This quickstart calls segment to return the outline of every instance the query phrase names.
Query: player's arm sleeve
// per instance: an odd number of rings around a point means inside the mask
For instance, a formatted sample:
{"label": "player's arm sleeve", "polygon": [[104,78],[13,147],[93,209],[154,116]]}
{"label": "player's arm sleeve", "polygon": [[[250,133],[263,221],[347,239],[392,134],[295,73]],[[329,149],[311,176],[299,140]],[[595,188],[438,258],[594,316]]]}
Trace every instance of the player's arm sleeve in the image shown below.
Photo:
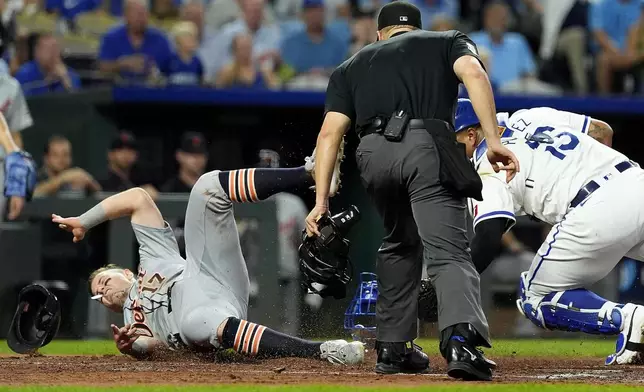
{"label": "player's arm sleeve", "polygon": [[5,115],[9,128],[10,132],[20,132],[33,125],[33,119],[31,115],[27,104],[21,87],[17,85],[17,90],[13,100],[7,109]]}
{"label": "player's arm sleeve", "polygon": [[166,222],[164,228],[157,228],[140,225],[135,223],[131,223],[133,229],[139,246],[139,253],[141,260],[148,259],[154,261],[170,260],[175,261],[177,257],[181,258],[178,245],[171,226]]}
{"label": "player's arm sleeve", "polygon": [[346,69],[343,64],[335,69],[331,76],[326,90],[325,107],[325,115],[329,112],[338,112],[347,116],[353,123],[355,120],[355,114],[354,105],[351,88],[346,76]]}
{"label": "player's arm sleeve", "polygon": [[509,218],[501,217],[495,217],[479,223],[476,233],[471,242],[471,252],[472,260],[478,273],[481,274],[492,262],[500,253],[502,245],[502,238],[506,228],[510,223],[508,222]]}
{"label": "player's arm sleeve", "polygon": [[454,31],[453,35],[447,46],[447,57],[450,69],[453,68],[454,63],[461,57],[468,55],[476,58],[485,70],[485,66],[481,60],[476,44],[465,34],[458,31]]}
{"label": "player's arm sleeve", "polygon": [[514,205],[512,197],[505,181],[499,176],[490,174],[482,176],[483,189],[482,190],[483,201],[479,201],[470,199],[470,208],[473,221],[473,228],[476,234],[478,229],[478,225],[488,220],[496,218],[505,218],[508,222],[502,234],[508,231],[516,222],[514,211]]}

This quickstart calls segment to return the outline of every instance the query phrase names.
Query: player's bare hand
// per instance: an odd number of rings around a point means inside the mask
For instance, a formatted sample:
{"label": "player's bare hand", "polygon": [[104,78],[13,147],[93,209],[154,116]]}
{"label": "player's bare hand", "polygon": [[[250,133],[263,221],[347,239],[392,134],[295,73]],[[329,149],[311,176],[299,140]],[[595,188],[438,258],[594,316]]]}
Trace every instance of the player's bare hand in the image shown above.
{"label": "player's bare hand", "polygon": [[19,216],[23,209],[25,204],[25,200],[23,197],[13,196],[12,196],[9,201],[9,206],[8,219],[11,220],[15,220]]}
{"label": "player's bare hand", "polygon": [[124,354],[130,354],[132,351],[132,346],[134,342],[138,339],[137,329],[131,325],[127,324],[120,328],[113,324],[111,326],[114,340],[116,344],[119,351]]}
{"label": "player's bare hand", "polygon": [[60,228],[69,232],[73,233],[73,242],[75,243],[79,242],[83,240],[87,230],[82,226],[78,217],[64,218],[56,214],[52,214],[52,222],[57,223]]}
{"label": "player's bare hand", "polygon": [[306,219],[306,228],[307,234],[310,238],[315,235],[320,235],[317,224],[318,220],[328,212],[328,207],[321,205],[316,205],[312,211],[309,214]]}
{"label": "player's bare hand", "polygon": [[493,168],[497,173],[501,170],[506,170],[506,179],[509,183],[519,171],[520,173],[520,166],[519,161],[515,154],[499,142],[488,145],[487,157]]}

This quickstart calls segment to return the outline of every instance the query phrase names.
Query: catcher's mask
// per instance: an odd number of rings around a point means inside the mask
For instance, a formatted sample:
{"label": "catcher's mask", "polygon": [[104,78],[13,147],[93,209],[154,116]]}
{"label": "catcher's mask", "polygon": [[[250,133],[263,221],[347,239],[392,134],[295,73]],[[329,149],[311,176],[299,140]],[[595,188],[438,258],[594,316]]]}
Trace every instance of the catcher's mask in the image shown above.
{"label": "catcher's mask", "polygon": [[61,314],[60,305],[57,297],[43,286],[36,284],[32,284],[23,288],[19,293],[18,306],[12,321],[7,337],[7,345],[15,352],[21,354],[34,353],[37,349],[46,345],[52,340],[58,331],[61,319]]}
{"label": "catcher's mask", "polygon": [[[308,238],[305,230],[303,234],[303,242],[298,251],[300,260],[300,270],[303,275],[302,283],[309,292],[325,297],[332,295],[336,300],[346,297],[346,285],[351,279],[351,264],[348,255],[350,243],[344,236],[355,223],[359,220],[360,214],[356,206],[351,206],[349,209],[331,217],[327,216],[322,217],[318,222],[320,230],[320,235],[313,238]],[[312,283],[319,283],[325,287],[318,290]]]}
{"label": "catcher's mask", "polygon": [[376,328],[375,324],[376,306],[376,302],[378,295],[377,275],[374,273],[364,272],[360,274],[360,280],[354,296],[345,312],[344,325],[345,330],[349,330],[354,334],[360,332],[359,330],[363,330],[375,332]]}

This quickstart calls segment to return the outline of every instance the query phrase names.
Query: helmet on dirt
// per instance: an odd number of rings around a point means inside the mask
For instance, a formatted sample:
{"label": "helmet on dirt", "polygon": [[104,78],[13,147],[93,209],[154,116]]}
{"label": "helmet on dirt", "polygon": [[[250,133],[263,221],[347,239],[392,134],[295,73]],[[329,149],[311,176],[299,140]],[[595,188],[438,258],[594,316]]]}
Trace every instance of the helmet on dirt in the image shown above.
{"label": "helmet on dirt", "polygon": [[32,284],[25,287],[20,291],[18,301],[18,307],[14,315],[7,337],[7,345],[15,352],[21,354],[34,353],[37,349],[46,345],[54,338],[59,329],[61,318],[61,310],[59,301],[56,296],[43,286],[38,284]]}
{"label": "helmet on dirt", "polygon": [[465,98],[459,98],[458,101],[454,121],[455,132],[459,132],[469,127],[475,126],[479,124],[480,122],[475,112],[470,100]]}

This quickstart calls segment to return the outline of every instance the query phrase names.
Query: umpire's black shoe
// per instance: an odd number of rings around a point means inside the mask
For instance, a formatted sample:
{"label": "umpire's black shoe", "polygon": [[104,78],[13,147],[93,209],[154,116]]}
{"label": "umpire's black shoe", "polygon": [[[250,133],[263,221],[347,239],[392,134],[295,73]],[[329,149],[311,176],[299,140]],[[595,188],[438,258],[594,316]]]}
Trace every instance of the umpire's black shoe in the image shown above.
{"label": "umpire's black shoe", "polygon": [[376,348],[378,357],[374,372],[381,374],[387,374],[406,373],[410,374],[426,372],[429,368],[429,359],[419,346],[415,345],[413,342],[397,343],[376,341]]}
{"label": "umpire's black shoe", "polygon": [[442,353],[448,363],[447,374],[451,377],[468,381],[488,381],[492,380],[492,370],[496,368],[496,363],[486,358],[483,354],[472,342],[476,341],[478,335],[475,330],[470,325],[465,326],[465,333],[459,334],[455,329],[455,334],[450,337]]}

